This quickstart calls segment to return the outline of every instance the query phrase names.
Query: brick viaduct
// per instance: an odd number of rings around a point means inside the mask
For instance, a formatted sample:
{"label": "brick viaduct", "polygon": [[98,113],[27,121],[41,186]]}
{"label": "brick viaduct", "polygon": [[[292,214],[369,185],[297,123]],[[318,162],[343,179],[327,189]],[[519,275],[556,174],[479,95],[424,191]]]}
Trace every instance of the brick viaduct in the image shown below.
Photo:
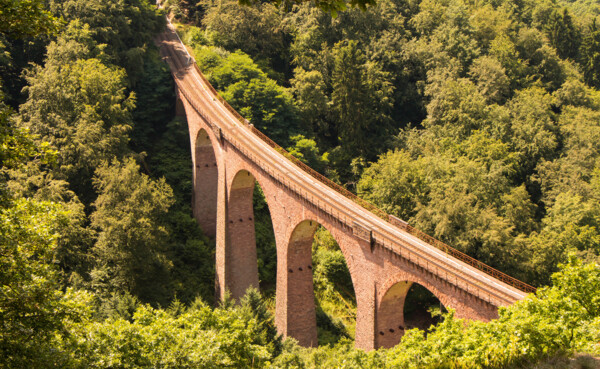
{"label": "brick viaduct", "polygon": [[311,247],[315,230],[320,225],[326,228],[336,240],[345,258],[351,275],[357,302],[355,345],[365,350],[396,345],[404,332],[404,300],[411,285],[416,282],[431,291],[445,307],[455,309],[457,317],[487,321],[496,317],[498,307],[511,304],[533,291],[531,287],[499,272],[419,232],[397,218],[390,217],[289,158],[283,150],[255,129],[221,99],[204,77],[169,23],[168,29],[156,39],[163,58],[169,65],[174,76],[178,96],[177,109],[187,117],[192,148],[194,187],[193,206],[195,217],[205,232],[216,240],[216,287],[218,296],[222,297],[227,289],[235,299],[241,297],[249,286],[259,287],[252,200],[254,187],[257,182],[264,192],[272,219],[277,249],[276,305],[275,323],[281,334],[296,338],[302,346],[317,345],[317,332],[311,261]]}

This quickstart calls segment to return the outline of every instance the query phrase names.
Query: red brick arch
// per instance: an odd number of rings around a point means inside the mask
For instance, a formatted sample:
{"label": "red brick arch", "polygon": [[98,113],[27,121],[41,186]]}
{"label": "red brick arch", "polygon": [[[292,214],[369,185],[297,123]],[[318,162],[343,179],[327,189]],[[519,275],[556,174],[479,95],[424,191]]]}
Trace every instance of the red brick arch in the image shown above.
{"label": "red brick arch", "polygon": [[[317,334],[316,313],[314,301],[314,293],[312,263],[312,246],[315,232],[318,226],[322,226],[329,231],[338,244],[350,269],[352,265],[347,256],[349,238],[339,231],[339,229],[329,222],[314,220],[318,217],[312,217],[294,221],[286,244],[281,246],[285,249],[283,253],[285,259],[285,263],[278,262],[278,279],[283,283],[278,283],[277,290],[277,318],[280,323],[282,333],[286,336],[294,337],[303,346],[317,346]],[[354,283],[354,276],[351,271],[352,278]]]}
{"label": "red brick arch", "polygon": [[404,272],[400,272],[391,277],[381,286],[379,295],[377,301],[376,335],[377,347],[389,348],[398,344],[406,329],[404,317],[404,306],[406,297],[411,286],[416,283],[422,286],[432,293],[447,308],[457,309],[452,304],[452,300],[430,282],[413,274]]}
{"label": "red brick arch", "polygon": [[[253,198],[255,184],[264,178],[252,173],[252,169],[241,165],[234,174],[227,186],[227,202],[225,255],[227,262],[231,267],[226,270],[227,287],[233,298],[237,299],[241,298],[249,287],[259,288],[259,284],[254,215]],[[268,208],[270,201],[270,188],[261,186]]]}
{"label": "red brick arch", "polygon": [[316,313],[314,301],[314,296],[312,266],[312,246],[314,235],[319,223],[313,220],[303,220],[294,227],[286,247],[286,259],[285,268],[278,271],[284,278],[286,289],[278,288],[278,294],[285,294],[285,296],[277,296],[279,301],[285,301],[285,304],[278,304],[277,309],[284,309],[284,312],[278,311],[278,315],[284,314],[287,318],[285,335],[293,337],[303,346],[317,346],[317,336]]}
{"label": "red brick arch", "polygon": [[253,195],[255,184],[255,177],[248,170],[240,170],[231,178],[231,182],[228,188],[226,227],[226,257],[229,263],[233,266],[226,271],[228,280],[227,287],[233,298],[237,299],[241,298],[249,287],[259,288],[258,273],[253,205]]}

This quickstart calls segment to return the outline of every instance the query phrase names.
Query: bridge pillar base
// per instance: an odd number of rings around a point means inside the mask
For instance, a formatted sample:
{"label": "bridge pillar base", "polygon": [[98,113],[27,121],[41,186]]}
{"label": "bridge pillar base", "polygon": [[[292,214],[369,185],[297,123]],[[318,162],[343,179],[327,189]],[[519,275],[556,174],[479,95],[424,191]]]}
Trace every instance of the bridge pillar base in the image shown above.
{"label": "bridge pillar base", "polygon": [[313,285],[312,262],[312,244],[315,230],[319,226],[317,222],[307,220],[299,224],[292,233],[287,250],[287,254],[278,267],[278,271],[276,299],[276,325],[280,333],[285,337],[291,337],[297,340],[300,345],[306,347],[316,347],[318,344],[315,303]]}
{"label": "bridge pillar base", "polygon": [[408,281],[404,281],[396,284],[391,288],[387,292],[379,305],[377,312],[376,348],[389,348],[394,346],[399,343],[406,330],[404,316],[404,308],[405,300],[409,290],[413,283]]}
{"label": "bridge pillar base", "polygon": [[238,300],[244,296],[247,289],[251,287],[259,289],[259,284],[253,208],[253,196],[255,179],[249,172],[242,170],[236,174],[230,189],[227,205],[226,242],[226,258],[227,288],[234,299]]}
{"label": "bridge pillar base", "polygon": [[376,326],[376,312],[375,308],[376,292],[375,282],[369,278],[357,278],[355,281],[355,290],[357,306],[355,341],[355,347],[361,349],[368,351],[376,348],[375,328]]}

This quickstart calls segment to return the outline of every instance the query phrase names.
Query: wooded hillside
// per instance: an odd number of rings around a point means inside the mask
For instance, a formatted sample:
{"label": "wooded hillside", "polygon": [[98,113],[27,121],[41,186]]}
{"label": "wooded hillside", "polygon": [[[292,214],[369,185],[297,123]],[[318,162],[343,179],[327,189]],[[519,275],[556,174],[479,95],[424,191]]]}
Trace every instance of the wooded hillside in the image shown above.
{"label": "wooded hillside", "polygon": [[363,9],[350,7],[342,12],[339,3],[256,2],[243,7],[233,0],[209,1],[168,0],[163,4],[179,24],[179,32],[206,76],[236,110],[303,162],[391,214],[490,265],[540,288],[536,295],[500,311],[500,320],[488,323],[459,321],[450,310],[429,332],[409,330],[398,347],[366,353],[352,348],[353,289],[340,250],[326,230],[319,230],[312,249],[321,343],[332,343],[316,349],[303,349],[277,335],[270,310],[275,279],[274,238],[264,197],[258,188],[254,199],[261,285],[267,298],[252,290],[240,305],[228,300],[214,306],[214,241],[204,236],[191,213],[192,174],[187,123],[174,117],[174,81],[151,39],[165,27],[165,13],[147,0],[31,0],[0,4],[0,161],[0,368],[131,368],[243,367],[316,368],[531,367],[535,365],[593,367],[594,359],[578,353],[600,356],[600,33],[598,4],[592,1],[414,0],[381,0]]}

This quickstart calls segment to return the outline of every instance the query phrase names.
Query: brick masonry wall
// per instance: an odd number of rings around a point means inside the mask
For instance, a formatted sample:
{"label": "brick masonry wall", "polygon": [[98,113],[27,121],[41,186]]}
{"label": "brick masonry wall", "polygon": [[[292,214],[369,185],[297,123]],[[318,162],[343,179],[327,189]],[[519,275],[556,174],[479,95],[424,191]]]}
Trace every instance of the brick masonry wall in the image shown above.
{"label": "brick masonry wall", "polygon": [[231,183],[228,187],[229,193],[227,207],[227,222],[226,227],[227,231],[226,252],[226,272],[228,279],[226,287],[230,291],[233,298],[238,299],[244,296],[246,290],[251,287],[258,288],[259,286],[253,207],[254,176],[246,170],[241,170],[234,175]]}
{"label": "brick masonry wall", "polygon": [[287,320],[287,329],[283,334],[296,338],[301,345],[311,347],[317,346],[317,331],[312,268],[312,246],[314,235],[319,223],[309,220],[305,220],[296,226],[290,237],[287,250],[286,270],[282,270],[280,274],[285,274],[285,280],[287,299],[284,309]]}
{"label": "brick masonry wall", "polygon": [[216,234],[217,204],[218,182],[218,172],[217,163],[210,138],[206,130],[200,129],[197,134],[194,159],[194,180],[193,205],[194,215],[199,224],[207,236],[214,238]]}

